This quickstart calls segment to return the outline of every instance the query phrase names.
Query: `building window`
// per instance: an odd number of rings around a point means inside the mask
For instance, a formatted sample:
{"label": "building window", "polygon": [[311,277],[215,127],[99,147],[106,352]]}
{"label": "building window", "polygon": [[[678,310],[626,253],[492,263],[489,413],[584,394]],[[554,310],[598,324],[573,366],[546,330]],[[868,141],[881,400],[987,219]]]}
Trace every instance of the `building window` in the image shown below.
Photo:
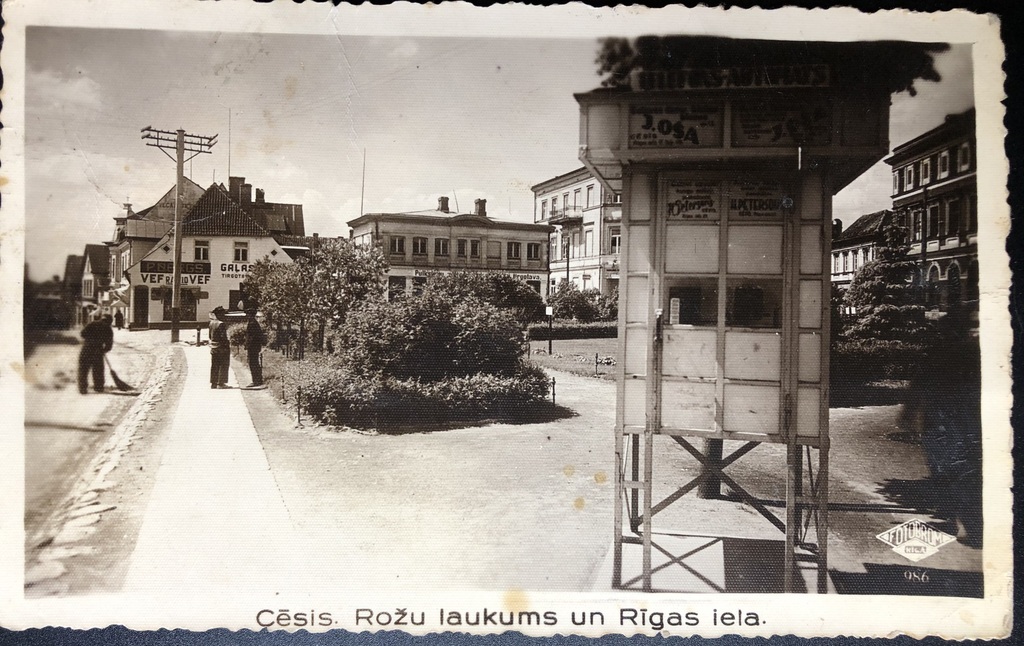
{"label": "building window", "polygon": [[554,195],[551,199],[551,217],[555,217],[559,215],[558,210],[558,197]]}
{"label": "building window", "polygon": [[595,187],[594,185],[588,185],[586,188],[586,206],[587,208],[591,207],[595,205],[594,197]]}
{"label": "building window", "polygon": [[592,228],[585,231],[584,238],[584,256],[588,257],[593,255],[593,232]]}
{"label": "building window", "polygon": [[580,208],[581,202],[581,193],[582,189],[575,189],[573,196],[573,209],[576,210]]}
{"label": "building window", "polygon": [[209,241],[201,240],[196,240],[194,244],[194,261],[209,261]]}
{"label": "building window", "polygon": [[559,260],[560,257],[559,252],[559,247],[557,235],[550,238],[550,243],[549,258],[552,260]]}
{"label": "building window", "polygon": [[910,214],[911,222],[911,231],[912,241],[922,241],[922,226],[923,214],[919,211],[915,211]]}
{"label": "building window", "polygon": [[569,198],[570,196],[568,192],[564,192],[562,196],[563,210],[568,213],[570,206]]}
{"label": "building window", "polygon": [[856,272],[858,268],[858,254],[857,249],[851,252],[852,259],[851,257],[851,271]]}
{"label": "building window", "polygon": [[421,276],[417,276],[412,278],[412,291],[413,295],[421,295],[425,286],[427,281],[426,277]]}
{"label": "building window", "polygon": [[427,255],[427,238],[423,237],[413,237],[412,248],[412,255]]}
{"label": "building window", "polygon": [[470,240],[470,258],[480,258],[480,240]]}
{"label": "building window", "polygon": [[449,239],[445,238],[436,238],[435,241],[435,251],[434,249],[435,256],[440,256],[445,257],[449,256],[450,247],[450,243]]}
{"label": "building window", "polygon": [[894,172],[892,176],[892,195],[897,195],[900,191],[899,182],[900,172]]}
{"label": "building window", "polygon": [[519,260],[521,257],[521,243],[517,242],[507,242],[507,258],[511,260]]}
{"label": "building window", "polygon": [[964,142],[959,145],[958,166],[958,170],[962,172],[969,169],[971,162],[971,150],[969,142]]}
{"label": "building window", "polygon": [[541,200],[541,220],[546,220],[548,216],[548,212],[547,210],[548,204],[547,200]]}
{"label": "building window", "polygon": [[457,242],[457,256],[464,259],[467,255],[468,247],[468,240],[464,239],[458,239]]}
{"label": "building window", "polygon": [[527,243],[527,259],[533,261],[540,260],[541,251],[541,247],[540,243]]}
{"label": "building window", "polygon": [[390,237],[389,244],[389,249],[391,254],[405,254],[405,237]]}
{"label": "building window", "polygon": [[912,165],[905,168],[905,190],[912,190],[914,187],[914,169],[913,165]]}
{"label": "building window", "polygon": [[962,211],[960,199],[952,199],[947,204],[948,235],[954,235],[959,234],[961,227]]}
{"label": "building window", "polygon": [[849,253],[845,251],[842,254],[842,270],[844,273],[849,271]]}
{"label": "building window", "polygon": [[93,298],[93,282],[91,278],[83,279],[82,286],[82,294],[84,297]]}
{"label": "building window", "polygon": [[234,244],[234,262],[248,262],[248,242],[240,242],[236,241]]}
{"label": "building window", "polygon": [[921,160],[920,182],[921,186],[926,185],[931,181],[931,158]]}
{"label": "building window", "polygon": [[833,273],[838,274],[840,271],[840,257],[838,253],[833,253]]}
{"label": "building window", "polygon": [[405,276],[388,276],[388,300],[395,300],[404,296],[406,291],[406,282],[407,280]]}
{"label": "building window", "polygon": [[621,202],[621,193],[614,193],[613,198],[613,203],[618,204],[622,203]]}
{"label": "building window", "polygon": [[575,257],[579,256],[579,234],[574,232],[571,237],[570,257]]}
{"label": "building window", "polygon": [[932,238],[938,238],[940,234],[939,221],[939,216],[940,210],[938,204],[933,204],[928,207],[927,237]]}
{"label": "building window", "polygon": [[621,247],[621,227],[611,227],[609,230],[609,235],[610,241],[609,252],[612,254],[619,254]]}
{"label": "building window", "polygon": [[487,256],[490,259],[500,259],[501,255],[501,245],[500,241],[488,241]]}
{"label": "building window", "polygon": [[968,219],[967,230],[968,233],[976,233],[978,228],[977,202],[976,197],[967,196],[966,198]]}
{"label": "building window", "polygon": [[943,179],[948,177],[950,171],[949,158],[949,151],[943,151],[939,153],[938,160],[938,166],[937,179]]}

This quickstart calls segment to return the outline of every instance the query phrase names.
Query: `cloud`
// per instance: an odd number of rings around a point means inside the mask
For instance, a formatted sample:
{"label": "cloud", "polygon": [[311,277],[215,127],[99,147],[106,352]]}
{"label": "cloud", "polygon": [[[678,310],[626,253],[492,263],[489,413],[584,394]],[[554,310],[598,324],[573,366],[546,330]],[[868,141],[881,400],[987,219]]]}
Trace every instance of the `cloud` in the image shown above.
{"label": "cloud", "polygon": [[66,78],[50,68],[36,71],[30,71],[26,80],[26,92],[29,104],[35,109],[52,109],[58,111],[65,111],[78,108],[86,108],[97,110],[102,108],[101,86],[78,69],[72,78]]}

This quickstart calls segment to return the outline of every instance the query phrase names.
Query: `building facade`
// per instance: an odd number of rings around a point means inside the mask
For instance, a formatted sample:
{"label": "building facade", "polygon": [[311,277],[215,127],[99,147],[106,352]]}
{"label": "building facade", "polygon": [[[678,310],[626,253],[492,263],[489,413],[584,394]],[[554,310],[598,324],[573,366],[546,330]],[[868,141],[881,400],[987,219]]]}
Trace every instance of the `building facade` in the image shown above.
{"label": "building facade", "polygon": [[836,220],[833,224],[831,278],[832,284],[845,289],[849,286],[856,272],[867,263],[875,259],[878,237],[883,227],[893,216],[892,210],[884,210],[862,216],[844,230],[840,221]]}
{"label": "building facade", "polygon": [[580,289],[597,289],[606,294],[617,290],[619,278],[619,255],[621,243],[621,195],[607,189],[585,167],[541,182],[532,187],[535,200],[535,222],[555,227],[548,239],[550,262],[550,288],[564,281],[572,282]]}
{"label": "building facade", "polygon": [[963,113],[948,115],[943,124],[895,148],[886,161],[892,168],[893,213],[907,229],[910,239],[910,255],[918,264],[918,279],[924,284],[927,305],[933,313],[945,312],[954,307],[964,306],[976,316],[978,296],[978,267],[977,244],[978,222],[976,164],[975,110],[971,109]]}
{"label": "building facade", "polygon": [[76,318],[77,322],[84,324],[105,314],[112,314],[109,305],[107,293],[110,284],[109,263],[109,248],[102,244],[87,244],[84,249],[79,304],[79,312]]}
{"label": "building facade", "polygon": [[503,221],[490,218],[486,213],[486,200],[477,199],[473,213],[455,213],[450,210],[448,197],[440,197],[436,210],[388,213],[369,213],[348,222],[353,240],[358,245],[380,244],[390,264],[388,280],[389,297],[415,292],[417,287],[425,282],[427,274],[433,271],[479,271],[507,273],[524,281],[544,297],[548,295],[548,240],[552,227],[546,225]]}
{"label": "building facade", "polygon": [[[241,286],[255,262],[263,258],[289,263],[299,254],[308,252],[308,247],[298,243],[304,235],[300,205],[276,205],[272,208],[259,207],[242,192],[240,202],[234,201],[230,188],[213,183],[183,217],[180,276],[180,319],[184,327],[192,323],[205,324],[212,308],[220,306],[230,311],[242,308]],[[171,326],[174,240],[169,230],[144,253],[127,267],[127,319],[132,329],[165,328]]]}

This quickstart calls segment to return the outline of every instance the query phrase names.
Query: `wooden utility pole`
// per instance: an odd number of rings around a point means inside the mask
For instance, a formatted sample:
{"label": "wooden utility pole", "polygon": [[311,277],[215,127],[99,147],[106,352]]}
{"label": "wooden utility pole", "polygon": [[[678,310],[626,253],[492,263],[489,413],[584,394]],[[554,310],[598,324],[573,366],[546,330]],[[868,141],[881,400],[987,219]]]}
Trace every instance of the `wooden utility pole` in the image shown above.
{"label": "wooden utility pole", "polygon": [[[186,134],[182,128],[175,132],[156,130],[148,126],[142,130],[142,139],[147,141],[146,146],[158,147],[169,157],[176,160],[176,172],[175,209],[173,232],[174,240],[173,249],[171,328],[171,342],[179,342],[180,320],[180,265],[182,241],[181,229],[184,177],[184,163],[203,153],[210,153],[216,142],[217,135],[210,137]],[[176,154],[172,157],[168,151],[173,146]],[[191,153],[187,160],[185,156],[186,152]]]}

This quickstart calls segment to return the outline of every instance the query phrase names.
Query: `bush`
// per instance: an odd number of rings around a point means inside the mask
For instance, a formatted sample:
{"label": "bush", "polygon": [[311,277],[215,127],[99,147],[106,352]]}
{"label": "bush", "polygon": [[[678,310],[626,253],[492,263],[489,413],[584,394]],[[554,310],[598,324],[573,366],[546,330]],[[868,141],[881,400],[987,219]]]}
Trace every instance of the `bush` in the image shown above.
{"label": "bush", "polygon": [[549,333],[549,326],[544,323],[535,323],[530,325],[528,329],[529,340],[547,340],[549,337],[556,340],[599,338],[617,338],[617,324],[613,322],[599,322],[585,323],[570,321],[555,321]]}
{"label": "bush", "polygon": [[348,371],[340,363],[332,362],[325,356],[314,360],[287,364],[289,374],[283,378],[290,384],[302,387],[302,407],[305,412],[326,423],[362,427],[374,427],[385,430],[408,424],[418,425],[473,420],[490,417],[505,418],[519,418],[547,396],[550,381],[542,370],[532,365],[524,365],[513,375],[474,374],[427,381],[416,379],[398,379],[378,374],[359,374]]}
{"label": "bush", "polygon": [[246,324],[240,323],[228,324],[228,337],[230,346],[235,347],[244,347],[246,343]]}
{"label": "bush", "polygon": [[431,381],[450,377],[486,373],[502,375],[513,374],[520,366],[524,338],[520,326],[512,313],[471,297],[450,298],[438,291],[426,291],[421,295],[388,302],[371,303],[351,313],[345,330],[334,337],[334,344],[342,361],[351,372],[367,374],[376,372],[388,377]]}
{"label": "bush", "polygon": [[521,280],[509,274],[482,272],[454,271],[456,272],[434,272],[428,276],[424,291],[428,293],[436,292],[442,296],[454,298],[471,297],[490,304],[502,310],[510,311],[523,326],[544,316],[545,304],[539,293]]}
{"label": "bush", "polygon": [[924,357],[927,352],[926,346],[896,341],[866,340],[841,340],[833,343],[831,350],[830,370],[832,384],[836,386],[854,386],[884,379],[905,380],[917,378],[924,365]]}

